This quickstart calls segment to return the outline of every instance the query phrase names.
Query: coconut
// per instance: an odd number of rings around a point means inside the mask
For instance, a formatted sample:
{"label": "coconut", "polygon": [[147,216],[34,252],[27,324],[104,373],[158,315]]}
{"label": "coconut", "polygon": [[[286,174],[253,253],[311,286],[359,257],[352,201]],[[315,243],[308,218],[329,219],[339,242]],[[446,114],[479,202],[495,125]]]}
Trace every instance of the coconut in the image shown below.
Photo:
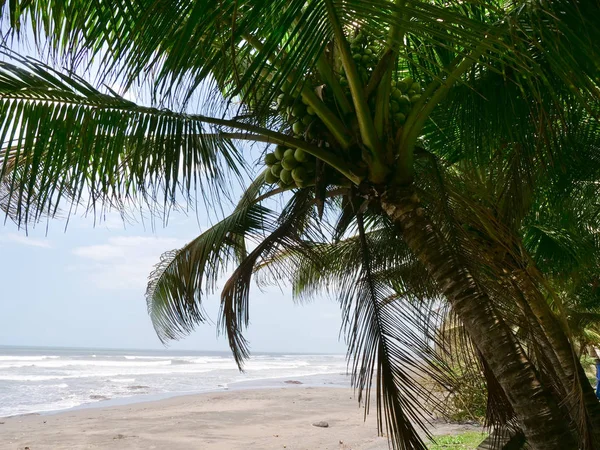
{"label": "coconut", "polygon": [[400,106],[405,105],[410,105],[410,99],[408,96],[404,95],[401,95],[397,100]]}
{"label": "coconut", "polygon": [[296,161],[301,162],[305,162],[307,159],[307,153],[301,149],[296,149],[294,153],[294,157]]}
{"label": "coconut", "polygon": [[314,120],[313,117],[307,114],[302,119],[302,123],[307,126],[308,125]]}
{"label": "coconut", "polygon": [[413,95],[410,99],[411,103],[415,103],[419,101],[421,97],[421,95],[417,94],[418,95]]}
{"label": "coconut", "polygon": [[366,48],[363,52],[364,55],[371,55],[373,54],[373,50],[370,49],[372,48]]}
{"label": "coconut", "polygon": [[315,111],[312,107],[308,107],[307,110],[307,114],[311,115],[315,115]]}
{"label": "coconut", "polygon": [[301,166],[299,166],[292,171],[292,177],[295,181],[304,182],[308,179],[308,174],[305,168]]}
{"label": "coconut", "polygon": [[297,162],[293,155],[288,155],[290,156],[285,156],[281,163],[282,167],[287,170],[293,170],[298,164],[298,160]]}
{"label": "coconut", "polygon": [[363,54],[362,58],[362,62],[365,64],[368,64],[371,60],[371,56],[367,54]]}
{"label": "coconut", "polygon": [[278,160],[274,154],[275,153],[267,153],[264,158],[264,161],[266,165],[270,167],[271,166],[275,164]]}
{"label": "coconut", "polygon": [[396,82],[396,87],[401,90],[402,93],[406,92],[409,88],[409,87],[404,80],[403,80]]}
{"label": "coconut", "polygon": [[299,135],[303,133],[305,130],[305,128],[302,122],[297,122],[293,124],[293,131],[294,133]]}
{"label": "coconut", "polygon": [[410,88],[414,82],[413,78],[411,77],[407,77],[402,80],[405,84],[406,84],[408,88]]}
{"label": "coconut", "polygon": [[399,113],[398,113],[394,115],[395,122],[396,121],[400,124],[404,124],[406,120],[406,118],[405,114]]}
{"label": "coconut", "polygon": [[270,169],[274,176],[280,177],[279,176],[282,169],[282,166],[280,162],[279,162],[275,164],[270,168]]}
{"label": "coconut", "polygon": [[286,148],[280,145],[278,145],[273,153],[277,160],[279,160],[283,159]]}
{"label": "coconut", "polygon": [[283,169],[280,174],[280,178],[283,183],[287,185],[289,185],[292,181],[292,173],[290,170],[284,169]]}
{"label": "coconut", "polygon": [[272,184],[276,183],[279,179],[278,177],[273,174],[271,170],[269,170],[265,172],[264,178],[266,183],[268,184]]}
{"label": "coconut", "polygon": [[289,157],[287,158],[293,157],[295,150],[296,149],[288,148],[285,151],[282,159]]}
{"label": "coconut", "polygon": [[291,113],[294,117],[301,117],[305,115],[306,113],[306,109],[305,105],[301,103],[298,103],[293,106]]}
{"label": "coconut", "polygon": [[391,92],[391,94],[392,98],[399,101],[400,103],[400,100],[403,95],[401,90],[397,88],[393,88]]}
{"label": "coconut", "polygon": [[398,102],[393,100],[390,103],[390,110],[392,113],[396,113],[400,112],[400,106]]}

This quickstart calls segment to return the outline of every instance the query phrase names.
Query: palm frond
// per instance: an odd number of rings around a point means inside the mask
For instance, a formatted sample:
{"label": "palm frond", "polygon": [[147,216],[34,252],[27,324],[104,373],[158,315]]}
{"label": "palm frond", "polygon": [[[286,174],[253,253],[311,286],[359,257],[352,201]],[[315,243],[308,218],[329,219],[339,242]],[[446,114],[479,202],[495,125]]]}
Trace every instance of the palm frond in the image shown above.
{"label": "palm frond", "polygon": [[3,145],[0,155],[0,176],[9,200],[5,208],[12,212],[17,222],[37,221],[42,213],[52,216],[61,200],[65,198],[78,204],[86,195],[99,206],[103,203],[120,205],[133,200],[143,203],[162,203],[165,209],[174,203],[178,192],[188,199],[195,189],[209,197],[223,191],[228,174],[240,175],[244,164],[238,151],[229,138],[223,136],[204,120],[166,110],[139,106],[116,95],[101,93],[79,77],[61,74],[38,62],[11,54],[14,63],[0,62],[0,139]]}
{"label": "palm frond", "polygon": [[305,243],[303,236],[313,242],[319,238],[319,230],[314,228],[313,195],[309,189],[304,189],[296,192],[283,210],[276,222],[272,224],[272,228],[269,233],[246,257],[240,260],[234,272],[224,285],[221,295],[221,316],[219,322],[220,328],[226,331],[235,360],[240,368],[249,354],[247,343],[243,336],[243,329],[248,326],[249,316],[249,297],[252,275],[264,260],[279,252],[292,249],[296,257],[313,261],[318,261],[318,254],[314,251],[314,247]]}

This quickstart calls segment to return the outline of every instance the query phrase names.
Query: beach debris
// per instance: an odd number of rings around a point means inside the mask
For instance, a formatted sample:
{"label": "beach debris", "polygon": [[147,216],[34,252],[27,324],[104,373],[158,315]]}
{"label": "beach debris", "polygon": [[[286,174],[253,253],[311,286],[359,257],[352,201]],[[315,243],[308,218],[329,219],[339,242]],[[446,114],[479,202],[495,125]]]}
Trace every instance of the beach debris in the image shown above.
{"label": "beach debris", "polygon": [[0,426],[1,425],[5,424],[5,422],[0,422]]}
{"label": "beach debris", "polygon": [[304,384],[300,381],[294,380],[287,380],[283,382],[286,384],[290,384],[299,385]]}
{"label": "beach debris", "polygon": [[329,426],[328,422],[324,421],[320,421],[312,424],[313,426],[318,427],[325,428],[329,427]]}

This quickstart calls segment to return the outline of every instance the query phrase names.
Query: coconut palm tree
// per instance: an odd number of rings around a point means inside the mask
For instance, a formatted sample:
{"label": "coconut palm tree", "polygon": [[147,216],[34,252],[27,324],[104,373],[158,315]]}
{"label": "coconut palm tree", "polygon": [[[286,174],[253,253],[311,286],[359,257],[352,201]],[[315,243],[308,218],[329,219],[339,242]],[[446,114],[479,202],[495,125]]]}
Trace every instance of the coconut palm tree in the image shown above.
{"label": "coconut palm tree", "polygon": [[[278,145],[264,157],[266,166],[230,216],[160,263],[148,291],[151,316],[163,341],[183,335],[203,320],[202,299],[229,262],[237,267],[222,292],[223,325],[238,363],[249,355],[242,332],[248,321],[249,284],[255,267],[282,249],[294,249],[304,259],[319,260],[319,248],[305,242],[323,242],[331,204],[343,207],[342,223],[355,216],[359,228],[365,230],[366,211],[393,226],[396,234],[452,306],[514,410],[533,449],[593,448],[587,427],[575,431],[532,359],[528,357],[496,302],[505,286],[491,281],[489,236],[500,237],[488,228],[479,242],[453,218],[442,173],[435,168],[458,160],[467,161],[475,174],[485,177],[495,159],[514,168],[513,184],[505,186],[503,210],[519,218],[524,200],[513,195],[515,185],[532,190],[556,173],[576,149],[560,144],[574,133],[566,125],[574,112],[580,114],[582,128],[595,121],[593,105],[597,104],[597,2],[454,1],[362,0],[190,1],[143,0],[113,1],[28,1],[3,3],[3,15],[14,39],[31,33],[51,65],[6,50],[0,70],[0,132],[4,146],[0,157],[1,207],[21,225],[58,213],[59,204],[87,202],[96,209],[144,203],[154,211],[170,209],[179,195],[187,199],[196,192],[213,200],[228,191],[227,175],[240,176],[244,163],[239,144],[247,141]],[[413,417],[399,364],[404,354],[397,341],[398,313],[380,305],[390,294],[389,283],[376,280],[366,258],[355,288],[345,293],[344,310],[351,323],[350,351],[357,356],[357,383],[367,386],[376,367],[380,400],[391,442],[398,448],[425,448],[409,419]],[[550,350],[556,347],[563,379],[574,378],[580,368],[568,361],[572,349],[538,292],[539,283],[526,270],[514,279],[537,321],[544,324]],[[152,106],[138,105],[113,91],[116,85],[140,89]],[[600,419],[587,395],[581,395],[581,425]],[[280,213],[261,205],[266,199],[284,192],[292,197]],[[97,73],[93,86],[76,73],[86,68]]]}

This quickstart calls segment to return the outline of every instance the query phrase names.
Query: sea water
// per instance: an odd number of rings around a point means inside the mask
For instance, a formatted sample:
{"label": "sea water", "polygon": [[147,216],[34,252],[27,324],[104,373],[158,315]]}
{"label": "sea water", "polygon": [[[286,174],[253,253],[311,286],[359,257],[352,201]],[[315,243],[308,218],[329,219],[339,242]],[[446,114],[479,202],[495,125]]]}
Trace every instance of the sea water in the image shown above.
{"label": "sea water", "polygon": [[229,353],[161,350],[134,350],[22,347],[0,346],[0,417],[23,414],[57,411],[90,404],[105,405],[118,400],[122,403],[169,396],[227,389],[238,383],[257,386],[268,385],[268,380],[302,377],[305,383],[320,385],[343,385],[347,383],[345,359],[343,355],[316,355],[261,353],[253,354],[241,374]]}

